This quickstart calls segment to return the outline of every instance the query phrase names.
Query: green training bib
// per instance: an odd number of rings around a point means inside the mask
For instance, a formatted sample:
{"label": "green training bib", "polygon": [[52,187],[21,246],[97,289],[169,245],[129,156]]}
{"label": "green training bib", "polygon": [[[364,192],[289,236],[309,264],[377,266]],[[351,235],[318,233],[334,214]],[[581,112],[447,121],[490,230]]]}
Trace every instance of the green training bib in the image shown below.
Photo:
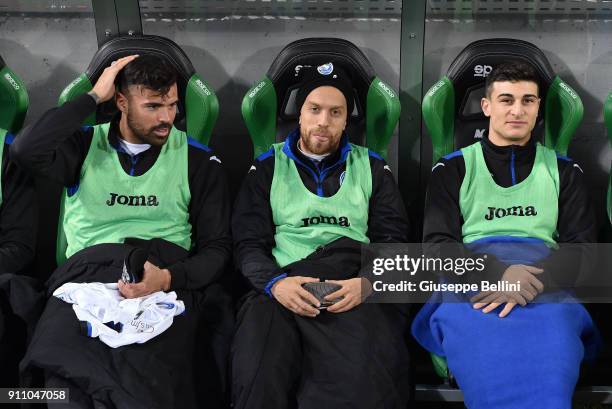
{"label": "green training bib", "polygon": [[295,261],[303,259],[318,248],[344,236],[365,243],[370,243],[367,235],[369,202],[372,192],[371,172],[367,148],[351,144],[351,149],[347,156],[345,173],[341,181],[341,186],[337,193],[330,197],[321,197],[309,191],[303,184],[294,161],[283,152],[284,143],[274,144],[275,166],[270,195],[271,208],[276,229],[274,238],[276,245],[271,251],[278,265],[283,267]]}
{"label": "green training bib", "polygon": [[546,244],[554,247],[558,214],[559,180],[556,155],[554,151],[537,143],[534,165],[528,177],[518,184],[505,188],[498,185],[493,179],[485,162],[481,143],[478,142],[462,149],[466,172],[460,190],[460,207],[464,222],[462,229],[463,242],[470,243],[483,238],[494,236],[529,237],[543,240]]}
{"label": "green training bib", "polygon": [[186,134],[173,127],[155,163],[145,174],[138,176],[130,176],[122,168],[116,150],[109,144],[108,137],[109,123],[95,126],[91,145],[81,170],[79,187],[74,195],[65,197],[63,226],[68,244],[66,254],[67,258],[78,251],[96,244],[105,243],[122,243],[128,236],[143,239],[163,238],[190,251],[191,245],[191,226],[189,222],[188,208],[191,198],[188,180],[188,144]]}

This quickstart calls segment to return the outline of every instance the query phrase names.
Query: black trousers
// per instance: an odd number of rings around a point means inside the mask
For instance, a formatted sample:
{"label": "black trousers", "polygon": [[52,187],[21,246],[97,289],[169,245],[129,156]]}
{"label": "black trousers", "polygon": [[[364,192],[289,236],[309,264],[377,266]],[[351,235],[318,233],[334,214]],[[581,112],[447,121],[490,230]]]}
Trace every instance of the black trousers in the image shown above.
{"label": "black trousers", "polygon": [[165,333],[142,344],[129,345],[111,349],[97,339],[88,338],[78,333],[78,322],[70,305],[56,299],[50,299],[39,325],[24,366],[27,372],[43,369],[46,387],[70,388],[70,403],[49,405],[54,408],[108,409],[159,408],[195,408],[226,409],[228,405],[228,360],[234,325],[234,312],[231,298],[216,284],[206,288],[202,297],[182,298],[187,307],[185,315],[176,317],[172,325]]}
{"label": "black trousers", "polygon": [[388,304],[363,304],[348,312],[336,314],[323,311],[316,319],[297,316],[277,302],[264,295],[252,293],[238,313],[238,324],[232,347],[232,398],[235,409],[286,409],[290,408],[311,409],[339,408],[356,409],[406,409],[411,389],[407,340],[409,329],[407,314],[397,306]]}

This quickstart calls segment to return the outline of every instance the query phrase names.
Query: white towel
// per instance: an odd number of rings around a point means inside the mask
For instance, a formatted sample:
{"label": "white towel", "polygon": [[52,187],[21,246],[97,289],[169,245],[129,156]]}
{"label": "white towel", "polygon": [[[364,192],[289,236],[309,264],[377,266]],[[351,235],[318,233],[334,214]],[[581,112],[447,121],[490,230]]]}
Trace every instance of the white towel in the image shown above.
{"label": "white towel", "polygon": [[185,310],[184,303],[176,298],[176,292],[167,293],[160,291],[141,298],[126,299],[119,293],[117,283],[66,283],[54,291],[53,296],[73,305],[73,309],[79,321],[86,323],[87,336],[98,337],[103,342],[113,348],[134,343],[143,343],[165,331],[172,324],[174,316],[182,314]]}

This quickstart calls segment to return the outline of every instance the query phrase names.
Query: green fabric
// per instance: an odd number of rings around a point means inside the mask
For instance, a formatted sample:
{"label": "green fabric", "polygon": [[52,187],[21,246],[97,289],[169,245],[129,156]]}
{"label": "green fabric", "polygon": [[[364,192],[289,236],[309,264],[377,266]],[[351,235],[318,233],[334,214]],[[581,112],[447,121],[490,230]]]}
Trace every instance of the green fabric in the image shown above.
{"label": "green fabric", "polygon": [[556,75],[548,90],[544,104],[545,134],[544,141],[546,146],[563,155],[567,155],[569,144],[574,133],[582,121],[584,109],[580,98],[574,90]]}
{"label": "green fabric", "polygon": [[556,153],[538,143],[533,167],[529,176],[521,182],[505,189],[495,183],[486,165],[481,143],[478,142],[462,149],[466,172],[460,190],[460,207],[464,222],[462,228],[463,242],[468,243],[490,236],[505,236],[539,238],[551,246],[555,245],[555,236],[558,214],[559,180]]}
{"label": "green fabric", "polygon": [[432,360],[432,363],[434,367],[434,370],[438,376],[445,379],[449,377],[449,372],[446,360],[445,358],[432,353],[431,352],[430,356]]}
{"label": "green fabric", "polygon": [[[67,86],[63,90],[58,100],[58,106],[60,106],[67,102],[75,99],[79,96],[88,92],[92,90],[93,87],[89,79],[85,73],[83,73],[74,80]],[[85,120],[82,125],[87,125],[92,126],[96,124],[96,112],[92,112]]]}
{"label": "green fabric", "polygon": [[[612,91],[608,96],[605,102],[604,107],[604,121],[606,125],[608,137],[609,140],[612,144]],[[609,178],[609,183],[607,195],[607,211],[609,219],[610,224],[612,225],[612,165]]]}
{"label": "green fabric", "polygon": [[2,174],[1,170],[2,166],[3,151],[5,146],[5,139],[7,132],[6,130],[2,129],[0,129],[0,206],[2,203],[2,198],[3,200],[2,191]]}
{"label": "green fabric", "polygon": [[0,128],[10,131],[15,134],[21,129],[29,106],[29,100],[27,91],[24,82],[9,68],[5,65],[0,71],[0,108]]}
{"label": "green fabric", "polygon": [[254,153],[254,157],[257,157],[269,150],[271,145],[275,142],[276,135],[277,115],[277,95],[273,83],[266,75],[261,80],[256,83],[252,88],[247,91],[242,101],[241,109],[242,115],[253,143]]}
{"label": "green fabric", "polygon": [[604,104],[604,122],[606,126],[609,141],[612,143],[612,91],[608,96]]}
{"label": "green fabric", "polygon": [[[583,105],[577,93],[557,76],[551,84],[548,90],[545,101],[542,102],[544,111],[545,135],[544,140],[546,146],[566,156],[571,138],[583,119]],[[432,140],[433,156],[433,163],[437,162],[439,158],[454,151],[454,124],[456,112],[454,87],[449,78],[445,76],[432,86],[423,99],[422,105],[423,119]]]}
{"label": "green fabric", "polygon": [[433,163],[437,162],[439,158],[449,153],[454,151],[454,130],[455,108],[455,98],[454,87],[449,78],[445,76],[430,88],[423,99],[422,107],[423,119],[428,130],[432,141],[433,155]]}
{"label": "green fabric", "polygon": [[[269,150],[276,139],[278,108],[278,98],[273,82],[265,76],[248,90],[243,99],[241,109],[243,117],[253,143],[255,158]],[[400,115],[401,105],[396,92],[379,78],[375,77],[369,86],[365,108],[366,121],[365,126],[366,143],[368,148],[386,158],[389,143],[398,121]]]}
{"label": "green fabric", "polygon": [[375,77],[368,90],[366,108],[366,144],[369,149],[377,153],[387,160],[388,146],[399,118],[401,109],[401,105],[397,95],[390,86],[385,83],[379,78]]}
{"label": "green fabric", "polygon": [[369,243],[367,232],[369,199],[372,193],[371,172],[367,148],[351,145],[351,150],[347,155],[344,179],[338,192],[330,197],[321,197],[311,192],[303,185],[294,161],[282,151],[284,143],[274,144],[275,166],[270,195],[270,201],[274,223],[276,225],[275,244],[272,253],[278,265],[282,267],[306,257],[319,247],[327,244],[343,236],[365,243]]}
{"label": "green fabric", "polygon": [[[189,80],[186,86],[185,93],[185,117],[187,133],[203,144],[208,145],[218,116],[219,108],[218,100],[214,92],[210,86],[195,73]],[[90,91],[93,87],[90,80],[84,72],[69,84],[62,92],[58,101],[58,105],[60,106],[67,102],[75,99],[79,96]],[[96,124],[96,113],[92,112],[82,124],[92,126]]]}
{"label": "green fabric", "polygon": [[217,119],[219,110],[218,99],[210,86],[196,74],[193,74],[186,87],[185,103],[186,119],[186,129],[187,133],[200,142],[206,145],[209,144],[213,129]]}
{"label": "green fabric", "polygon": [[64,198],[64,208],[63,227],[68,245],[66,252],[67,258],[78,251],[96,244],[105,243],[122,243],[127,236],[145,239],[161,238],[176,244],[188,250],[191,248],[191,228],[188,210],[191,197],[188,184],[187,155],[188,147],[186,134],[173,128],[155,163],[145,174],[138,176],[130,176],[122,168],[116,151],[108,142],[109,123],[95,126],[91,146],[81,169],[79,189],[73,196]]}

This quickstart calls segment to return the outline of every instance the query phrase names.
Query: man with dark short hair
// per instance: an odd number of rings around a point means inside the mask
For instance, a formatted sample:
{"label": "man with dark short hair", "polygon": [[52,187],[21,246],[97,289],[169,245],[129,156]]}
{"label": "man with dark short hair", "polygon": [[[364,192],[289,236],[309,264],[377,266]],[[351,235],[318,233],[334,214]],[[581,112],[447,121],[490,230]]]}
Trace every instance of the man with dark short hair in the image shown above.
{"label": "man with dark short hair", "polygon": [[[66,282],[115,282],[120,295],[128,299],[144,297],[160,291],[174,291],[185,303],[186,315],[176,317],[167,331],[142,344],[128,345],[115,350],[76,334],[78,327],[77,318],[61,315],[71,307],[54,297],[50,298],[26,358],[27,366],[44,368],[48,386],[67,385],[71,387],[71,397],[83,407],[90,407],[97,400],[120,407],[201,407],[204,401],[212,407],[223,400],[222,391],[215,395],[211,390],[222,384],[229,339],[217,340],[228,333],[228,326],[221,327],[228,316],[231,331],[231,301],[218,286],[232,249],[229,229],[230,211],[228,188],[220,160],[209,149],[173,126],[179,101],[176,71],[166,59],[152,55],[132,55],[118,59],[105,69],[90,92],[45,113],[11,148],[16,160],[36,175],[49,177],[66,187],[62,225],[67,241],[66,262],[56,270],[47,283],[51,292]],[[120,265],[131,263],[127,256],[133,247],[147,252],[141,281],[122,280]],[[210,367],[200,368],[195,354],[215,347],[210,345],[195,345],[198,325],[217,326],[206,339],[221,346],[217,356],[208,356]],[[114,99],[118,112],[109,123],[82,128],[83,121],[101,104]],[[198,379],[214,373],[201,389],[198,385]],[[70,327],[60,334],[52,329],[63,325]],[[139,380],[133,368],[149,374]],[[76,350],[72,355],[65,349],[72,345]],[[220,374],[212,369],[215,360]],[[88,354],[97,358],[87,361]],[[166,385],[159,391],[160,382]]]}
{"label": "man with dark short hair", "polygon": [[[517,409],[521,408],[570,409],[581,361],[593,353],[597,333],[587,311],[574,300],[564,304],[553,297],[559,289],[571,289],[580,269],[582,249],[581,244],[595,242],[595,225],[580,166],[573,161],[540,144],[532,135],[541,102],[537,75],[532,66],[518,62],[507,62],[496,67],[486,79],[486,96],[480,101],[484,115],[490,118],[487,136],[482,140],[442,158],[433,167],[426,198],[423,242],[428,243],[464,243],[468,254],[485,255],[487,262],[486,277],[475,271],[461,278],[477,284],[481,280],[508,283],[507,290],[477,292],[468,302],[431,302],[425,305],[415,319],[412,330],[419,343],[433,353],[445,357],[449,368],[463,392],[466,406],[471,409]],[[554,251],[558,243],[575,243],[561,251]]]}
{"label": "man with dark short hair", "polygon": [[[235,408],[303,408],[405,408],[410,387],[406,331],[407,317],[396,305],[362,304],[371,284],[359,274],[361,243],[393,243],[407,241],[409,226],[401,198],[389,168],[381,157],[365,148],[349,143],[345,130],[354,106],[354,91],[346,72],[332,62],[317,67],[305,68],[296,99],[299,112],[299,128],[255,160],[238,196],[232,221],[238,267],[254,288],[239,312],[239,322],[232,349],[233,403]],[[322,302],[337,301],[327,308],[304,287],[324,280],[339,287]]]}

